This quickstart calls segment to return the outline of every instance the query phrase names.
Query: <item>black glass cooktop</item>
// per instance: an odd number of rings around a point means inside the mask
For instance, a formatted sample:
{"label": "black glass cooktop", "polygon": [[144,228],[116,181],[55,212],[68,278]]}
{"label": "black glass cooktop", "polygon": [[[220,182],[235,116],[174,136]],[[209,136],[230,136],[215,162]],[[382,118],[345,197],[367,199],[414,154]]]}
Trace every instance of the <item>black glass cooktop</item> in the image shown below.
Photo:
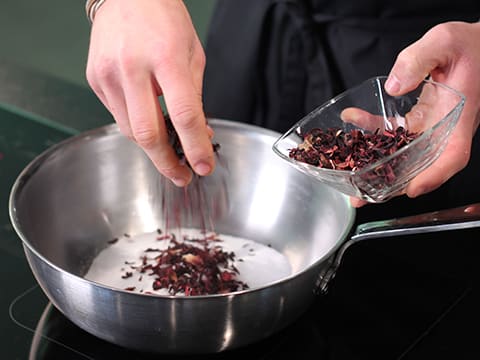
{"label": "black glass cooktop", "polygon": [[61,314],[47,299],[33,277],[23,253],[21,243],[10,224],[7,205],[10,188],[19,172],[37,154],[49,146],[76,133],[71,129],[62,128],[29,115],[0,107],[0,279],[2,287],[0,294],[0,359],[222,359],[276,359],[283,356],[307,359],[347,360],[396,359],[402,360],[425,359],[480,359],[480,350],[476,347],[479,294],[477,256],[480,231],[475,229],[368,241],[356,245],[349,249],[328,294],[321,296],[301,318],[285,330],[257,344],[215,355],[182,356],[145,354],[122,348],[99,339],[80,329]]}

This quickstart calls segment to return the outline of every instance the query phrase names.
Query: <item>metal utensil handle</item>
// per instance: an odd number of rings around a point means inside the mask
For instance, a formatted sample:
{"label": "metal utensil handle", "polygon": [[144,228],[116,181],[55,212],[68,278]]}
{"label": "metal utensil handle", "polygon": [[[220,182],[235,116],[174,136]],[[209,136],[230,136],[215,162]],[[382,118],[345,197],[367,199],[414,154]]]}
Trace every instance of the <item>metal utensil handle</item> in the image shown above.
{"label": "metal utensil handle", "polygon": [[480,202],[475,204],[410,216],[387,220],[370,222],[359,225],[349,240],[343,244],[331,261],[331,265],[326,270],[321,273],[317,282],[319,292],[326,292],[328,288],[328,283],[333,279],[347,249],[356,242],[373,238],[388,237],[405,235],[463,229],[480,227]]}
{"label": "metal utensil handle", "polygon": [[351,240],[355,242],[371,238],[385,237],[403,235],[424,233],[480,227],[480,203],[470,205],[411,216],[382,221],[369,222],[358,226]]}

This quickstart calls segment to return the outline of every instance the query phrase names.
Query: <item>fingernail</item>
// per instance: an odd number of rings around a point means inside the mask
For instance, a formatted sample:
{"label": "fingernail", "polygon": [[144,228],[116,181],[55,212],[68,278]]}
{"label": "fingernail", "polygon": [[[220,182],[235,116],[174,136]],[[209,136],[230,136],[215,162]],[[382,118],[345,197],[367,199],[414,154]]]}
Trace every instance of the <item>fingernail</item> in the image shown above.
{"label": "fingernail", "polygon": [[208,175],[211,171],[212,168],[211,167],[208,163],[202,161],[198,163],[197,163],[194,168],[195,172],[199,175],[202,176]]}
{"label": "fingernail", "polygon": [[415,188],[413,191],[407,192],[408,197],[413,198],[415,198],[421,195],[422,195],[427,192],[427,189],[423,188]]}
{"label": "fingernail", "polygon": [[181,187],[182,187],[186,186],[187,182],[185,179],[181,178],[172,178],[171,180],[176,186]]}
{"label": "fingernail", "polygon": [[385,88],[387,92],[391,94],[395,94],[399,92],[401,87],[398,78],[394,75],[390,75],[387,80],[385,84]]}
{"label": "fingernail", "polygon": [[209,125],[207,123],[207,128],[208,136],[211,138],[209,139],[213,138],[214,134],[214,132],[213,128]]}

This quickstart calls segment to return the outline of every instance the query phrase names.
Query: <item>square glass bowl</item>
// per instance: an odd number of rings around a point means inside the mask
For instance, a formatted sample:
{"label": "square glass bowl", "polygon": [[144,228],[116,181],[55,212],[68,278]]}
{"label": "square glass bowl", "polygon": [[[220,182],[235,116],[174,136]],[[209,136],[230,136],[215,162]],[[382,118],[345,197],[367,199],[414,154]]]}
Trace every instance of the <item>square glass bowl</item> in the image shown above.
{"label": "square glass bowl", "polygon": [[[383,89],[387,76],[378,76],[370,79],[346,91],[320,106],[298,122],[272,145],[274,152],[302,172],[330,186],[347,195],[374,203],[383,202],[403,193],[409,181],[435,161],[443,151],[463,109],[465,99],[464,95],[445,85],[426,79],[415,89],[401,96],[391,96]],[[343,133],[349,133],[357,129],[364,133],[382,133],[396,131],[399,127],[417,135],[406,146],[395,146],[393,153],[354,170],[330,169],[293,159],[289,152],[304,142],[304,135],[314,129],[325,131],[329,129],[341,129]]]}

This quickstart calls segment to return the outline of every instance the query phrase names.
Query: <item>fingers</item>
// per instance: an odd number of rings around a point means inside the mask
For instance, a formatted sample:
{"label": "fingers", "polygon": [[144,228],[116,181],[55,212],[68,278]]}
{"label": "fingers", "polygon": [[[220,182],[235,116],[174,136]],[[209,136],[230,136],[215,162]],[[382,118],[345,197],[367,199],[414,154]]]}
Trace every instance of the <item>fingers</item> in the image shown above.
{"label": "fingers", "polygon": [[341,120],[345,122],[350,123],[356,126],[367,130],[374,131],[378,128],[382,128],[384,123],[383,117],[378,115],[374,115],[367,111],[354,107],[344,108],[340,114]]}
{"label": "fingers", "polygon": [[165,101],[170,117],[179,137],[188,162],[196,173],[202,176],[208,175],[212,173],[215,165],[212,145],[210,140],[212,131],[208,129],[205,116],[203,112],[201,93],[201,86],[193,80],[192,72],[197,72],[197,70],[191,70],[188,64],[179,62],[174,65],[166,65],[158,67],[156,71],[156,76],[161,85],[164,95]]}
{"label": "fingers", "polygon": [[199,175],[209,175],[214,169],[214,159],[211,139],[213,132],[207,125],[203,110],[201,96],[205,58],[204,52],[186,7],[181,1],[136,1],[123,0],[105,4],[95,18],[95,23],[92,29],[87,66],[87,78],[92,88],[105,106],[109,109],[123,134],[135,141],[146,153],[159,171],[179,186],[188,185],[192,176],[191,168],[180,162],[170,145],[161,107],[158,96],[163,95],[169,115],[178,134],[187,160]]}
{"label": "fingers", "polygon": [[350,197],[350,204],[355,208],[359,208],[367,204],[368,204],[368,202],[354,197]]}
{"label": "fingers", "polygon": [[126,101],[128,112],[128,118],[133,138],[136,142],[145,152],[152,161],[160,173],[170,179],[178,186],[186,186],[191,180],[192,175],[190,170],[185,164],[181,163],[174,150],[170,145],[162,112],[152,81],[147,74],[139,75],[134,74],[123,81]]}
{"label": "fingers", "polygon": [[446,148],[440,157],[431,165],[425,170],[411,180],[406,190],[407,196],[414,198],[437,189],[454,175],[463,169],[469,161],[472,141],[472,133],[469,124],[459,123],[456,132],[451,137]]}
{"label": "fingers", "polygon": [[448,41],[442,41],[441,37],[444,31],[438,31],[441,27],[437,26],[428,32],[419,40],[400,52],[385,84],[385,88],[390,95],[399,95],[414,89],[420,82],[428,76],[433,69],[442,66],[448,62],[448,55],[452,52],[444,47],[448,46]]}
{"label": "fingers", "polygon": [[100,55],[95,56],[90,51],[88,58],[86,73],[86,77],[89,84],[92,89],[104,105],[112,115],[117,123],[121,132],[130,139],[133,139],[129,121],[125,98],[122,85],[119,77],[121,72],[112,59]]}
{"label": "fingers", "polygon": [[169,144],[162,112],[157,95],[159,89],[152,82],[148,72],[138,72],[120,68],[111,61],[102,59],[90,62],[98,65],[95,67],[91,66],[87,67],[87,78],[91,87],[111,113],[118,125],[121,132],[138,144],[152,161],[160,173],[172,180],[178,186],[186,186],[191,180],[191,172],[185,164],[181,164],[176,154]]}
{"label": "fingers", "polygon": [[457,160],[452,156],[442,156],[434,163],[411,181],[407,187],[406,192],[407,196],[414,198],[424,194],[435,190],[441,186],[455,174],[464,168],[467,164],[462,160],[467,156],[469,156],[469,152],[464,152],[464,155]]}
{"label": "fingers", "polygon": [[203,85],[204,71],[206,64],[206,57],[199,39],[196,35],[195,40],[192,46],[191,53],[191,58],[190,67],[192,75],[193,82],[195,87],[198,94],[202,94]]}
{"label": "fingers", "polygon": [[[191,170],[184,164],[180,162],[169,142],[162,111],[158,98],[160,87],[156,81],[152,79],[150,73],[146,71],[140,72],[108,66],[96,70],[95,76],[89,75],[91,86],[113,115],[122,133],[137,143],[146,153],[160,173],[170,179],[178,186],[186,186],[191,180]],[[205,131],[209,140],[211,132]],[[97,85],[98,80],[102,86]]]}
{"label": "fingers", "polygon": [[[423,79],[429,75],[435,80],[443,83],[464,93],[468,97],[464,109],[443,153],[435,162],[411,181],[407,187],[406,195],[413,198],[432,191],[438,188],[467,165],[470,155],[471,141],[476,128],[472,124],[475,114],[471,100],[477,97],[472,95],[478,92],[476,88],[472,87],[471,74],[475,72],[473,68],[477,62],[471,45],[478,41],[476,35],[468,45],[469,37],[474,35],[471,31],[473,26],[465,23],[451,22],[438,25],[429,30],[422,38],[402,51],[398,56],[385,85],[386,90],[392,95],[400,95],[414,89]],[[426,123],[435,121],[446,115],[445,110],[450,111],[452,106],[447,99],[433,91],[423,91],[420,97],[421,104],[415,107],[415,112],[410,115],[421,114],[418,121],[424,127]]]}
{"label": "fingers", "polygon": [[127,107],[125,97],[122,89],[120,86],[110,85],[108,82],[104,84],[104,88],[103,92],[105,97],[108,104],[108,108],[118,125],[120,130],[124,135],[133,140],[134,139],[130,125]]}

